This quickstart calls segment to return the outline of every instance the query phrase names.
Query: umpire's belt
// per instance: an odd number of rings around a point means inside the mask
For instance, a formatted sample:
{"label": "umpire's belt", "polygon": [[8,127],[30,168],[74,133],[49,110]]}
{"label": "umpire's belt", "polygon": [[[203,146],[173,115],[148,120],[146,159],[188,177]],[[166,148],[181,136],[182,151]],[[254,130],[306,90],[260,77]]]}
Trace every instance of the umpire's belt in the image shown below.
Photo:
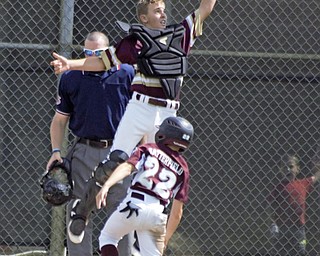
{"label": "umpire's belt", "polygon": [[180,106],[180,102],[172,100],[166,99],[161,99],[152,97],[142,94],[135,92],[133,94],[133,98],[139,101],[153,105],[158,106],[159,106],[171,109],[178,110]]}
{"label": "umpire's belt", "polygon": [[112,146],[113,142],[113,140],[92,140],[84,138],[79,138],[79,141],[77,142],[88,145],[92,147],[101,148],[106,148]]}
{"label": "umpire's belt", "polygon": [[146,194],[139,193],[135,192],[131,192],[131,197],[134,198],[138,199],[147,203],[152,203],[157,202],[164,207],[163,212],[164,213],[166,214],[167,213],[167,209],[165,204],[166,203],[150,195]]}

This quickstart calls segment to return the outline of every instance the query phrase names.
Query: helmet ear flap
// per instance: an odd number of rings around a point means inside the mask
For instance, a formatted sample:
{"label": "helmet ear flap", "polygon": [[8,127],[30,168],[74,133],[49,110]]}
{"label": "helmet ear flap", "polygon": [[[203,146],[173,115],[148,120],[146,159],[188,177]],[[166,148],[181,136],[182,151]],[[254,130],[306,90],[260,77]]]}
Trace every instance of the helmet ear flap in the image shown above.
{"label": "helmet ear flap", "polygon": [[165,138],[165,135],[163,134],[159,131],[157,133],[156,131],[155,138],[155,142],[157,143],[161,143],[161,140],[162,142]]}

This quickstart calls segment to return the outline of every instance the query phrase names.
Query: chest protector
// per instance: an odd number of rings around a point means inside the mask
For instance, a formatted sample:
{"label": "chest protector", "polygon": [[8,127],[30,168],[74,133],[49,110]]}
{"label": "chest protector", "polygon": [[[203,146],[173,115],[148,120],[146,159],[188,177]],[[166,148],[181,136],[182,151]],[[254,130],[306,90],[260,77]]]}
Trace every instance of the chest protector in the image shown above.
{"label": "chest protector", "polygon": [[181,44],[184,34],[184,27],[181,25],[173,25],[163,29],[151,29],[139,24],[132,24],[130,30],[142,44],[142,49],[138,56],[137,63],[139,71],[148,76],[159,78],[164,91],[167,97],[172,100],[178,98],[182,81],[182,76],[186,75],[187,67],[187,59],[185,51],[182,49]]}

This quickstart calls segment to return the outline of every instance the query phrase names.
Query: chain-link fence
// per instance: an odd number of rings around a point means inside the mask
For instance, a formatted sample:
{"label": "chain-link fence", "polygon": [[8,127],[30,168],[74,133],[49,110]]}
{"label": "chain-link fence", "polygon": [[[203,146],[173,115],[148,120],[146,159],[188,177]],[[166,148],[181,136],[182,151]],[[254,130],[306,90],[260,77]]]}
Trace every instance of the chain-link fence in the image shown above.
{"label": "chain-link fence", "polygon": [[[185,209],[183,219],[165,255],[269,255],[271,247],[269,228],[271,223],[270,210],[266,198],[277,181],[281,156],[288,152],[294,152],[301,158],[301,176],[310,176],[314,173],[312,159],[316,153],[319,138],[320,96],[320,4],[318,0],[301,1],[295,0],[279,1],[241,0],[217,1],[216,8],[205,23],[203,35],[198,39],[189,58],[189,68],[182,94],[182,107],[179,113],[194,123],[196,135],[194,143],[186,154],[191,170],[191,187],[190,200]],[[134,1],[104,1],[64,0],[58,1],[16,0],[1,0],[0,8],[1,131],[0,254],[4,256],[31,250],[35,256],[39,253],[62,256],[65,236],[63,207],[52,209],[40,197],[40,189],[37,182],[50,155],[49,127],[54,111],[57,77],[49,66],[52,51],[57,51],[67,57],[80,58],[84,36],[95,29],[107,33],[113,44],[123,35],[115,25],[116,20],[132,23],[137,21],[135,17]],[[306,227],[308,255],[320,255],[319,190],[318,186],[307,198],[307,218]],[[183,1],[167,1],[167,9],[170,22],[179,22],[199,5],[199,1]]]}

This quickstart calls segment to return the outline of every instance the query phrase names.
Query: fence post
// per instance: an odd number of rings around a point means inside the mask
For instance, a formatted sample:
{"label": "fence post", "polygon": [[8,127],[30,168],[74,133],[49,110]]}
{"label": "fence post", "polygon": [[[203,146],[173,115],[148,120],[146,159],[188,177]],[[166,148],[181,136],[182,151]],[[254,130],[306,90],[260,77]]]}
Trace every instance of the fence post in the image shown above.
{"label": "fence post", "polygon": [[51,234],[50,252],[50,256],[61,256],[66,255],[65,244],[64,246],[65,236],[65,207],[53,207],[52,210]]}
{"label": "fence post", "polygon": [[[59,39],[60,41],[60,45],[59,54],[60,54],[70,59],[71,55],[73,38],[73,30],[74,8],[74,0],[61,0],[61,10],[60,14],[61,16],[60,31],[60,35]],[[57,256],[66,255],[66,250],[64,242],[66,234],[65,229],[65,207],[55,207],[52,211],[52,221],[51,228],[52,232],[51,236],[50,253],[51,256]],[[63,148],[67,148],[67,143],[63,145]]]}

